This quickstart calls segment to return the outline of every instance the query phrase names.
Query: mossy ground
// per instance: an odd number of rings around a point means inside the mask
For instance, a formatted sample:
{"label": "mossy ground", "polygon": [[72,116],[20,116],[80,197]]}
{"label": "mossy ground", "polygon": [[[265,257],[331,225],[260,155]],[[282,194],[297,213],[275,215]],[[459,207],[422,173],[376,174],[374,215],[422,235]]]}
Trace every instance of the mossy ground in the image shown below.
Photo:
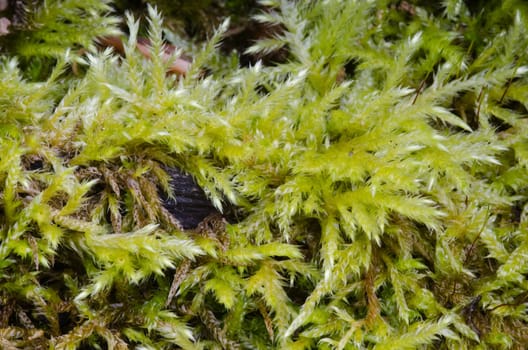
{"label": "mossy ground", "polygon": [[[127,7],[123,1],[60,0],[28,3],[27,21],[1,38],[0,103],[0,347],[8,349],[222,349],[524,349],[527,339],[528,206],[526,198],[528,185],[528,5],[522,1],[445,1],[433,4],[425,1],[261,1],[259,7],[240,1],[202,1],[210,11],[181,2],[183,19],[168,1],[157,4],[167,17],[164,27],[160,12],[139,2],[130,5],[136,16],[113,11]],[[169,168],[178,168],[192,176],[220,212],[230,211],[230,217],[211,216],[194,229],[184,230],[164,205],[163,197],[171,194]],[[192,60],[191,70],[184,76],[166,74],[170,63],[163,60],[164,40],[180,46]],[[97,36],[123,35],[124,56],[93,44]],[[136,51],[137,36],[149,37],[151,60]],[[208,25],[188,25],[192,16],[215,19]],[[246,15],[252,14],[261,31],[256,33]],[[232,12],[232,25],[220,18]]]}

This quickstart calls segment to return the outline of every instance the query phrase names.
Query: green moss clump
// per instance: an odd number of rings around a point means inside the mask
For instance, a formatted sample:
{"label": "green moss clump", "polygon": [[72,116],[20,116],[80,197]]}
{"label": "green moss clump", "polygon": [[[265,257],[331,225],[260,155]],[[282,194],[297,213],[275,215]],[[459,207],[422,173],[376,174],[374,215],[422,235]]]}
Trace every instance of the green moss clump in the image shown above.
{"label": "green moss clump", "polygon": [[[283,49],[289,57],[284,63],[240,67],[235,56],[225,57],[216,50],[229,26],[225,21],[207,43],[197,43],[191,71],[184,77],[169,76],[163,54],[163,29],[160,13],[149,6],[148,29],[153,59],[147,60],[134,49],[140,24],[129,15],[125,16],[130,34],[123,59],[108,49],[98,52],[82,37],[67,35],[61,46],[48,20],[29,35],[32,39],[3,54],[0,66],[0,342],[4,348],[215,349],[523,349],[527,341],[528,189],[528,10],[522,1],[487,2],[477,9],[462,0],[449,0],[436,7],[420,1],[322,1],[304,2],[265,0],[266,10],[255,19],[282,29],[272,37],[256,42],[247,52],[260,53]],[[237,208],[238,222],[229,223],[217,216],[193,230],[183,230],[164,207],[159,193],[171,192],[165,166],[177,167],[191,174],[220,211],[228,203]],[[32,51],[57,61],[37,75],[28,74],[31,64],[20,65],[14,55]],[[102,22],[116,22],[88,0],[82,9]],[[78,45],[87,47],[81,56],[70,50]],[[69,31],[78,19],[70,16],[65,24]],[[71,62],[85,69],[70,73]]]}

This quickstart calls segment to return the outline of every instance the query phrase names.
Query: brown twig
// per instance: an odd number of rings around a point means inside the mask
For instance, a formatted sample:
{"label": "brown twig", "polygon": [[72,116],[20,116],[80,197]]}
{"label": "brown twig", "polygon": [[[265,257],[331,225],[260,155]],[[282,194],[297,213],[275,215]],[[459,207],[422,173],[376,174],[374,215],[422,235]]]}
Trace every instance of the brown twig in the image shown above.
{"label": "brown twig", "polygon": [[484,87],[482,87],[479,94],[477,98],[478,103],[477,108],[476,115],[477,123],[479,118],[481,108],[482,98],[484,90]]}
{"label": "brown twig", "polygon": [[272,341],[274,339],[274,335],[273,324],[271,317],[270,317],[268,312],[264,303],[260,301],[259,303],[258,301],[258,307],[261,314],[264,320],[265,326],[269,336]]}
{"label": "brown twig", "polygon": [[[489,219],[489,207],[488,205],[486,212],[486,217],[476,236],[473,240],[469,248],[467,249],[465,257],[462,265],[466,265],[469,259],[472,255],[475,247],[478,240],[481,236],[484,230]],[[457,281],[455,280],[453,284],[453,289],[451,293],[448,298],[449,302],[453,296],[456,292],[458,285]]]}
{"label": "brown twig", "polygon": [[[172,56],[177,47],[168,44],[164,46],[162,58],[165,62],[171,61],[170,65],[167,72],[171,74],[185,75],[190,70],[191,62],[183,58],[175,58]],[[102,46],[113,47],[116,51],[122,55],[125,55],[124,45],[122,39],[116,36],[99,37],[98,41]],[[139,38],[136,44],[136,48],[143,56],[149,59],[152,57],[150,40],[143,38]]]}
{"label": "brown twig", "polygon": [[415,104],[425,85],[426,81],[428,77],[428,74],[421,82],[419,86],[413,99],[412,104],[413,105]]}
{"label": "brown twig", "polygon": [[167,307],[169,306],[173,298],[176,294],[180,286],[183,281],[188,275],[191,265],[191,259],[184,259],[178,267],[175,272],[171,286],[169,292],[165,305]]}
{"label": "brown twig", "polygon": [[380,310],[381,308],[380,303],[376,294],[375,281],[376,274],[374,262],[371,262],[370,266],[366,272],[364,281],[365,285],[365,291],[367,303],[367,314],[365,322],[369,327],[372,327],[377,319],[380,317]]}

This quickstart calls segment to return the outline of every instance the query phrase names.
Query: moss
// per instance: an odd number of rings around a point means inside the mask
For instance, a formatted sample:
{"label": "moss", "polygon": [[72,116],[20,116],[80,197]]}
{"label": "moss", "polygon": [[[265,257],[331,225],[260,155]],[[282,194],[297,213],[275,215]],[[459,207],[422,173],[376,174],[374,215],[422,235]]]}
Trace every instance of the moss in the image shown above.
{"label": "moss", "polygon": [[[108,13],[110,2],[48,1],[48,11],[37,12],[40,27],[13,34],[29,38],[5,47],[0,68],[0,257],[0,346],[8,348],[143,348],[374,349],[522,349],[526,343],[527,261],[527,112],[528,104],[527,9],[521,1],[488,2],[477,15],[474,3],[452,0],[433,6],[417,1],[356,1],[295,2],[260,1],[267,8],[255,19],[281,30],[254,43],[246,52],[260,54],[282,49],[283,63],[240,65],[236,55],[224,55],[217,49],[230,24],[223,21],[208,41],[189,42],[194,63],[185,77],[165,74],[170,63],[163,59],[163,38],[171,35],[157,10],[149,6],[146,29],[152,46],[150,61],[134,49],[141,23],[126,14],[129,39],[125,40],[126,58],[92,46],[94,37],[117,32],[118,20]],[[190,174],[219,212],[234,207],[238,219],[229,222],[216,214],[193,229],[186,229],[166,210],[162,197],[170,193],[170,167]],[[88,15],[108,25],[92,32],[80,29]],[[483,35],[475,37],[476,26],[484,26]],[[68,28],[59,35],[54,24]]]}

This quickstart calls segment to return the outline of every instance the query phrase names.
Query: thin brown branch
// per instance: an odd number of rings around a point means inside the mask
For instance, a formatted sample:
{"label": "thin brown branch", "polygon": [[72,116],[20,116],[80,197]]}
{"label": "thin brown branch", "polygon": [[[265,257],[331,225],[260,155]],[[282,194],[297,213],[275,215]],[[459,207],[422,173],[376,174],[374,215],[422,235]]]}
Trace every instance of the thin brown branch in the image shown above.
{"label": "thin brown branch", "polygon": [[175,272],[174,276],[165,305],[167,307],[171,302],[173,298],[176,294],[182,281],[187,277],[191,264],[191,259],[186,259],[182,261]]}
{"label": "thin brown branch", "polygon": [[478,102],[476,114],[476,121],[478,122],[479,117],[481,108],[482,99],[484,88],[485,87],[482,87],[478,96],[477,100]]}
{"label": "thin brown branch", "polygon": [[412,104],[413,106],[416,102],[423,89],[426,82],[427,76],[426,78],[422,80],[417,90],[412,102]]}
{"label": "thin brown branch", "polygon": [[274,336],[273,323],[271,317],[270,317],[265,305],[263,302],[258,302],[258,307],[260,312],[263,317],[266,329],[271,340],[273,340]]}
{"label": "thin brown branch", "polygon": [[[164,45],[164,51],[162,55],[164,62],[171,62],[166,72],[172,74],[184,75],[189,71],[191,64],[188,60],[178,57],[174,58],[173,55],[177,48],[175,46],[167,44],[168,45]],[[99,37],[98,41],[102,46],[113,47],[116,51],[122,55],[125,55],[124,45],[122,39],[116,36]],[[146,58],[150,59],[152,55],[150,47],[151,45],[149,40],[144,38],[139,38],[136,44],[137,50]]]}
{"label": "thin brown branch", "polygon": [[370,266],[366,273],[364,282],[365,284],[365,290],[367,302],[367,314],[365,322],[369,327],[373,325],[375,321],[379,318],[380,314],[381,307],[378,298],[376,294],[375,281],[375,267],[372,261]]}

